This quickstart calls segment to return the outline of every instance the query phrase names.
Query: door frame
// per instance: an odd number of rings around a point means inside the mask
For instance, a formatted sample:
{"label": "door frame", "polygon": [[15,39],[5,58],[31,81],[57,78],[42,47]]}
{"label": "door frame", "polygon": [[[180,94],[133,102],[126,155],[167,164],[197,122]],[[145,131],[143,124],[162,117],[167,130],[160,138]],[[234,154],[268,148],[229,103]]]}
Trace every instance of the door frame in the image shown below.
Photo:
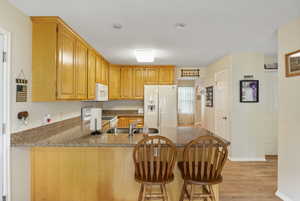
{"label": "door frame", "polygon": [[4,94],[4,121],[5,127],[4,144],[3,151],[4,157],[3,155],[4,164],[3,177],[4,175],[3,188],[3,195],[0,195],[2,199],[2,196],[6,196],[6,200],[8,201],[12,200],[10,198],[10,129],[11,131],[10,122],[10,107],[11,109],[10,102],[10,86],[11,64],[11,33],[0,27],[0,32],[4,37],[4,50],[6,53],[6,60],[3,64],[4,70],[4,77],[3,82]]}
{"label": "door frame", "polygon": [[[214,97],[215,101],[214,101],[216,104],[217,92],[216,94],[217,90],[216,91],[217,83],[217,76],[222,73],[227,72],[227,103],[229,103],[229,72],[230,72],[229,69],[224,69],[226,70],[222,70],[215,73],[214,78],[215,84]],[[230,122],[230,115],[229,117],[230,111],[229,111],[230,109],[229,104],[227,106],[227,120],[228,126],[226,135],[227,139],[225,139],[230,141],[231,138],[229,130]],[[217,128],[216,130],[217,124],[217,120],[218,120],[216,112],[216,106],[215,104],[214,120],[215,124],[214,122],[214,129],[216,132]]]}

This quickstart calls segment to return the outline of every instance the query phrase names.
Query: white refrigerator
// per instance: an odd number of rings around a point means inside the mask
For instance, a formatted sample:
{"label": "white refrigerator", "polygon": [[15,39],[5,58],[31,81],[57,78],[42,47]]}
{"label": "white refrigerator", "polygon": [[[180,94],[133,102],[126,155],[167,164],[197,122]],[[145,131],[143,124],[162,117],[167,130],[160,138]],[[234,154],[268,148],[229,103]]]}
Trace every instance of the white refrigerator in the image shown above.
{"label": "white refrigerator", "polygon": [[144,123],[146,127],[151,128],[173,127],[177,127],[177,85],[145,85],[144,88]]}

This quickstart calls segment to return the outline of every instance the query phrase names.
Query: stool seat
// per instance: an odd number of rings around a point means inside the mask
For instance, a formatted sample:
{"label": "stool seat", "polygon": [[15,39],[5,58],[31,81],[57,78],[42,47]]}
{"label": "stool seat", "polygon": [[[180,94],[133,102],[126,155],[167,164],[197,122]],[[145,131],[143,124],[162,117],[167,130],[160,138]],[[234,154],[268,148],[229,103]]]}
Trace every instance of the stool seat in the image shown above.
{"label": "stool seat", "polygon": [[[184,163],[185,162],[182,161],[178,162],[178,167],[180,171],[182,178],[189,183],[203,185],[209,185],[222,183],[223,179],[221,175],[220,174],[217,178],[211,179],[209,179],[211,174],[212,174],[212,165],[210,165],[210,169],[209,174],[207,174],[208,164],[207,162],[203,163],[200,162],[199,161],[197,166],[195,165],[195,162],[192,162],[192,169],[191,171],[187,170],[187,174],[185,176],[184,171]],[[204,169],[203,172],[203,178],[201,178],[201,170]],[[196,166],[198,170],[199,171],[196,171],[195,172],[196,167],[195,169]],[[197,172],[197,174],[196,176],[196,172]]]}
{"label": "stool seat", "polygon": [[[137,169],[135,175],[135,180],[139,182],[140,183],[146,182],[151,183],[168,183],[174,180],[174,174],[172,173],[168,175],[165,175],[164,172],[166,172],[169,166],[169,163],[165,162],[166,163],[160,162],[159,163],[159,167],[157,167],[157,163],[158,164],[155,160],[152,164],[152,169],[148,168],[149,169],[145,168],[145,166],[144,162],[138,163],[137,164],[138,168],[140,165],[143,172],[142,174],[140,169]],[[151,167],[151,163],[149,161],[147,167]],[[152,171],[153,173],[150,172]],[[147,170],[147,174],[146,172]]]}

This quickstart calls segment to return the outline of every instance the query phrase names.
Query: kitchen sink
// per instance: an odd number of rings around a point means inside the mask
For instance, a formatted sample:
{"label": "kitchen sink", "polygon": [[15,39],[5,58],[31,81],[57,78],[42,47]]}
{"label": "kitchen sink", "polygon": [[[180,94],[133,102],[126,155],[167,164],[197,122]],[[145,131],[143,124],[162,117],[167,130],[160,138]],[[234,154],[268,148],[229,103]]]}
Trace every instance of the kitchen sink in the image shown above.
{"label": "kitchen sink", "polygon": [[[108,134],[129,134],[129,128],[112,128],[108,130],[105,132]],[[148,133],[151,134],[155,134],[159,133],[159,130],[155,128],[148,128]],[[140,134],[143,133],[143,128],[134,128],[133,130],[134,132],[132,133],[136,134]]]}
{"label": "kitchen sink", "polygon": [[102,120],[111,120],[115,118],[115,116],[102,116]]}

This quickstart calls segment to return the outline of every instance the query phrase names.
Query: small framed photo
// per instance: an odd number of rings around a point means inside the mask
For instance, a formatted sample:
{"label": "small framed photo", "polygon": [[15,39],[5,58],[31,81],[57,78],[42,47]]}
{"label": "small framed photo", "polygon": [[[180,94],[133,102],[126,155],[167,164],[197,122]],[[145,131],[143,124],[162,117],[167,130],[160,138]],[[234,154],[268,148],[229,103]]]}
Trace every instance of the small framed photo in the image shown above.
{"label": "small framed photo", "polygon": [[243,103],[258,103],[259,101],[259,80],[241,80],[240,83],[240,102]]}
{"label": "small framed photo", "polygon": [[300,76],[300,50],[286,54],[285,58],[286,60],[286,77],[299,76]]}

